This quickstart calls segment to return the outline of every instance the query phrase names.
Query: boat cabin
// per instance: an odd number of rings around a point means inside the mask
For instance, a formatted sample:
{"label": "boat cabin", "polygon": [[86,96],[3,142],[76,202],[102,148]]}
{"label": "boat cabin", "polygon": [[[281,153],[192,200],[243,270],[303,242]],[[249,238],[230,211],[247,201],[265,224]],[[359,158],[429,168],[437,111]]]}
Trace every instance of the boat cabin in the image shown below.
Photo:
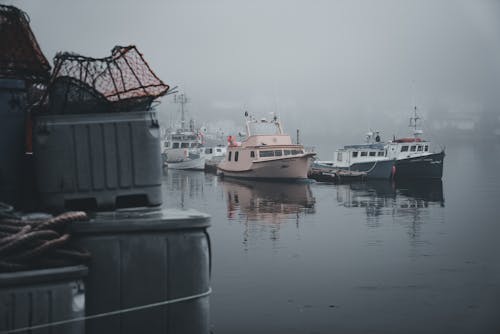
{"label": "boat cabin", "polygon": [[431,154],[430,147],[430,143],[420,138],[403,138],[401,139],[397,139],[392,141],[387,144],[388,155],[393,158],[399,159],[411,157],[416,156],[420,156],[428,154]]}
{"label": "boat cabin", "polygon": [[338,167],[348,167],[356,163],[360,163],[371,162],[379,160],[387,160],[387,150],[382,143],[377,144],[369,144],[353,145],[343,146],[345,147],[334,152],[334,159],[333,164]]}
{"label": "boat cabin", "polygon": [[197,148],[202,146],[202,142],[200,138],[197,133],[191,132],[177,132],[170,135],[165,143],[165,149],[193,148]]}
{"label": "boat cabin", "polygon": [[297,156],[301,156],[305,153],[303,149],[298,145],[296,149],[285,148],[287,149],[277,149],[274,147],[271,149],[264,148],[252,147],[233,149],[230,148],[227,154],[227,162],[236,162],[240,159],[243,154],[247,155],[246,159],[250,158],[251,161],[258,160],[271,160],[277,158],[290,157]]}

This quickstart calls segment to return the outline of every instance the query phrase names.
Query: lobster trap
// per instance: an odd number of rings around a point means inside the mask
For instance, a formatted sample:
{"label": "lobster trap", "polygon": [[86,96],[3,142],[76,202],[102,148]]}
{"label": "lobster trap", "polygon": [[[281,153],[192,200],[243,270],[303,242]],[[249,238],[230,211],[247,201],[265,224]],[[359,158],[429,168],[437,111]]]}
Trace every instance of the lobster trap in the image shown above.
{"label": "lobster trap", "polygon": [[44,82],[48,80],[50,75],[50,67],[49,63],[43,54],[29,25],[29,18],[27,14],[16,7],[4,5],[0,5],[0,78],[19,79],[28,80],[34,82]]}
{"label": "lobster trap", "polygon": [[118,45],[112,49],[111,56],[103,58],[94,58],[86,57],[72,53],[58,53],[54,59],[54,69],[48,89],[48,112],[56,114],[72,114],[129,111],[144,111],[150,109],[153,101],[157,98],[166,94],[170,88],[156,76],[135,46],[122,47]]}

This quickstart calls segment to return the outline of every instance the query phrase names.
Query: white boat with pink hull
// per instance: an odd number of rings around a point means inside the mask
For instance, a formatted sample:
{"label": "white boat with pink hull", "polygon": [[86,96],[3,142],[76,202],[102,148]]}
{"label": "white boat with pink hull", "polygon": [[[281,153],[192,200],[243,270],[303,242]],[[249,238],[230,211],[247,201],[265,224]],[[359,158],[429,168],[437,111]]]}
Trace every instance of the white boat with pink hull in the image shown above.
{"label": "white boat with pink hull", "polygon": [[280,122],[275,115],[271,122],[264,119],[257,120],[245,113],[247,138],[242,142],[236,142],[231,135],[228,139],[229,143],[226,155],[224,159],[218,166],[218,174],[222,176],[239,178],[256,179],[293,180],[302,179],[306,179],[311,160],[315,153],[311,152],[305,152],[304,146],[297,144],[293,144],[290,136],[284,133]]}

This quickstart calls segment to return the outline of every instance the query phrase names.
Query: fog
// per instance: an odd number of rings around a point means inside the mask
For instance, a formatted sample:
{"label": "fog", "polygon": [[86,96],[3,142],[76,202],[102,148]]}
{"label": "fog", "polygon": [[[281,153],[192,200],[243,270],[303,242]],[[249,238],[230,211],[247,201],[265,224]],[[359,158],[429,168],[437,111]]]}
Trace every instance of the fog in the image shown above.
{"label": "fog", "polygon": [[[448,141],[461,132],[500,139],[500,1],[438,1],[434,0],[414,1],[304,1],[282,0],[142,1],[46,1],[6,1],[27,12],[31,19],[31,26],[46,56],[50,59],[59,51],[73,51],[87,56],[100,57],[109,56],[112,46],[135,44],[161,79],[172,86],[176,86],[190,98],[187,108],[197,124],[216,123],[241,125],[245,109],[258,116],[265,116],[272,112],[278,113],[291,135],[299,128],[305,144],[316,145],[324,150],[343,144],[363,141],[365,133],[370,129],[380,130],[386,137],[408,134],[407,123],[414,105],[419,107],[427,136],[439,138],[439,134],[449,134]],[[164,97],[159,108],[164,122],[179,117],[178,107],[171,97]]]}

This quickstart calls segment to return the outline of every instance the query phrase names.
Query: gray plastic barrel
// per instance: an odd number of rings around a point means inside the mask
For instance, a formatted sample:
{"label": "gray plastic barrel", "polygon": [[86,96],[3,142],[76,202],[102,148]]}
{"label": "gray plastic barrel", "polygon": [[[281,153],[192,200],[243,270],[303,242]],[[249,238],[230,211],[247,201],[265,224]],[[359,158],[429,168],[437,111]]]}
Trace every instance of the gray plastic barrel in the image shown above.
{"label": "gray plastic barrel", "polygon": [[[58,268],[8,273],[0,273],[0,332],[9,331],[33,326],[49,324],[54,322],[68,320],[84,316],[85,312],[85,301],[83,277],[87,274],[87,269],[84,265]],[[85,330],[85,323],[80,321],[59,325],[24,331],[22,333],[57,333],[83,334]]]}
{"label": "gray plastic barrel", "polygon": [[11,79],[0,79],[0,200],[17,206],[21,196],[22,180],[23,162],[25,150],[25,131],[26,113],[27,95],[24,81]]}
{"label": "gray plastic barrel", "polygon": [[54,115],[36,116],[34,131],[34,145],[35,165],[38,192],[43,206],[58,209],[109,209],[119,207],[153,206],[162,204],[161,185],[161,161],[159,125],[154,111],[136,112]]}
{"label": "gray plastic barrel", "polygon": [[[79,222],[72,225],[72,236],[75,243],[92,254],[87,280],[86,309],[88,316],[121,310],[129,310],[128,312],[86,321],[87,333],[146,333],[150,334],[163,333],[209,333],[209,298],[207,293],[210,287],[210,241],[206,230],[209,225],[209,216],[195,211],[149,209],[139,210],[130,209],[99,213],[88,222]],[[189,300],[158,306],[150,306],[156,303],[162,303],[187,296]],[[130,308],[140,308],[131,312]],[[203,296],[189,298],[201,294]]]}

